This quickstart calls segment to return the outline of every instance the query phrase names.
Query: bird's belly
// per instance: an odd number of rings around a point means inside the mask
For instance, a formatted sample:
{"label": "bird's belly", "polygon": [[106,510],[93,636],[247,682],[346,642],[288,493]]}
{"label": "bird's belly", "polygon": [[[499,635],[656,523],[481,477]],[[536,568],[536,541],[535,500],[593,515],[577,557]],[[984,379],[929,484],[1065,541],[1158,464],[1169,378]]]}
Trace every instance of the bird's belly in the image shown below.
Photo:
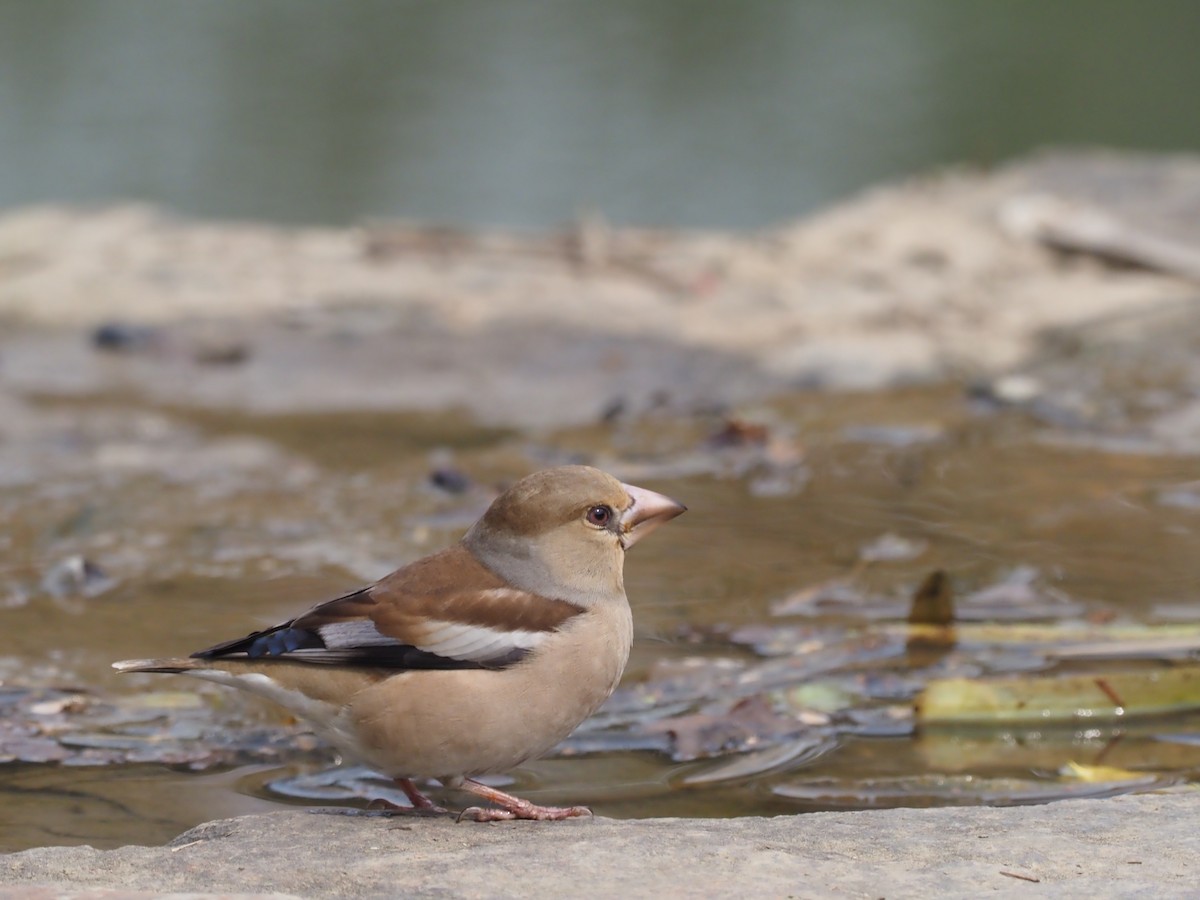
{"label": "bird's belly", "polygon": [[[545,753],[563,740],[609,696],[619,680],[628,656],[632,628],[610,627],[611,638],[598,642],[567,633],[555,636],[563,645],[545,648],[517,666],[501,671],[469,670],[400,673],[360,692],[352,704],[355,738],[369,764],[395,777],[441,777],[502,772]],[[581,642],[577,653],[571,643]]]}

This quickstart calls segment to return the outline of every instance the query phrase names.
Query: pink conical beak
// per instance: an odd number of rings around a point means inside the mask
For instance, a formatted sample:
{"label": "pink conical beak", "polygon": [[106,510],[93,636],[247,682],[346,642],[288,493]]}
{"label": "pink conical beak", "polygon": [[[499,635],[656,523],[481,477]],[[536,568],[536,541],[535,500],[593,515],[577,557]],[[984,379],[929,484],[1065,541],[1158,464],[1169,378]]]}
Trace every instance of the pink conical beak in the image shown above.
{"label": "pink conical beak", "polygon": [[621,519],[623,542],[626,550],[660,525],[687,511],[685,506],[664,495],[631,485],[622,483],[622,486],[633,500],[633,504],[626,510]]}

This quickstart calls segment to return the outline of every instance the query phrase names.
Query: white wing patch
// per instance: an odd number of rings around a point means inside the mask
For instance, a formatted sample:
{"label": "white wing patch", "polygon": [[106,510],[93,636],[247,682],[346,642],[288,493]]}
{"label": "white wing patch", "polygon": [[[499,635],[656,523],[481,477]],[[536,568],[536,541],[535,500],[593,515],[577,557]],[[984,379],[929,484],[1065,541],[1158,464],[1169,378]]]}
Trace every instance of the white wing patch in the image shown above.
{"label": "white wing patch", "polygon": [[370,646],[399,646],[403,643],[379,632],[372,621],[366,620],[345,621],[320,626],[317,631],[328,649],[351,649]]}
{"label": "white wing patch", "polygon": [[498,601],[513,600],[521,600],[528,596],[526,592],[510,588],[494,588],[485,590],[479,592],[480,597]]}
{"label": "white wing patch", "polygon": [[[445,657],[464,661],[487,662],[508,656],[513,653],[533,650],[549,635],[546,631],[506,630],[465,623],[429,620],[424,630],[427,636],[419,642],[419,649]],[[316,629],[328,649],[349,649],[372,646],[402,646],[404,642],[380,633],[369,620],[325,624]]]}
{"label": "white wing patch", "polygon": [[547,637],[548,632],[517,630],[504,630],[464,623],[429,621],[428,638],[422,641],[421,649],[443,656],[455,659],[482,662],[507,656],[515,652],[533,650]]}

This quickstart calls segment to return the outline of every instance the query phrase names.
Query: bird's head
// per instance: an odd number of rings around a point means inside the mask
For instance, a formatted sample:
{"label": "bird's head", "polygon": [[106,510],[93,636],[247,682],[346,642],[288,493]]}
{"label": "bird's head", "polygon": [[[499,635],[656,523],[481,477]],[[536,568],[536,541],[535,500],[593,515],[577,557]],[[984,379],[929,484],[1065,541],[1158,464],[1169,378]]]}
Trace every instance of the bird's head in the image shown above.
{"label": "bird's head", "polygon": [[554,596],[567,588],[576,596],[593,596],[598,600],[618,593],[623,598],[623,562],[625,550],[665,522],[684,512],[687,507],[661,494],[624,483],[597,469],[585,466],[564,466],[539,471],[518,481],[497,498],[463,540],[480,561],[516,585],[539,594]]}

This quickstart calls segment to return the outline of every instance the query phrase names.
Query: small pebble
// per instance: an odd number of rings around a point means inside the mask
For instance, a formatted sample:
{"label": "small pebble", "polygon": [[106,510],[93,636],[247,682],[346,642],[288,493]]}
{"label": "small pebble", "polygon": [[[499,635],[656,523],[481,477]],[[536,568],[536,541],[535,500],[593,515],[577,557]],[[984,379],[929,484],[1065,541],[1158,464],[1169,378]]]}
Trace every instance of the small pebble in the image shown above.
{"label": "small pebble", "polygon": [[92,332],[91,343],[98,350],[117,353],[135,353],[145,351],[161,344],[163,335],[159,330],[152,327],[121,322],[108,322],[99,326]]}
{"label": "small pebble", "polygon": [[472,486],[471,478],[459,469],[448,467],[438,467],[429,474],[430,481],[435,487],[452,494],[463,494]]}

